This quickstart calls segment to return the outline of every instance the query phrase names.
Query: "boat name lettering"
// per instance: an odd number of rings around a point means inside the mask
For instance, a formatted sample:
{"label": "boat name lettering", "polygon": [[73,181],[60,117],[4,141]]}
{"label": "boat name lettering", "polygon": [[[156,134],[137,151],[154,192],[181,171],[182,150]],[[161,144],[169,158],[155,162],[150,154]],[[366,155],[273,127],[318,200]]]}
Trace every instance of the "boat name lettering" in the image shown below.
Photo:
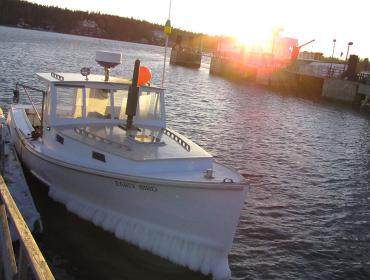
{"label": "boat name lettering", "polygon": [[157,192],[158,190],[155,186],[145,185],[141,185],[140,183],[139,188],[141,190],[148,191]]}
{"label": "boat name lettering", "polygon": [[121,181],[115,180],[115,186],[124,188],[133,189],[137,189],[145,191],[157,192],[158,191],[157,187],[149,185],[140,184],[136,184],[128,182]]}
{"label": "boat name lettering", "polygon": [[115,185],[119,187],[134,189],[135,188],[135,184],[126,182],[120,181],[115,180]]}

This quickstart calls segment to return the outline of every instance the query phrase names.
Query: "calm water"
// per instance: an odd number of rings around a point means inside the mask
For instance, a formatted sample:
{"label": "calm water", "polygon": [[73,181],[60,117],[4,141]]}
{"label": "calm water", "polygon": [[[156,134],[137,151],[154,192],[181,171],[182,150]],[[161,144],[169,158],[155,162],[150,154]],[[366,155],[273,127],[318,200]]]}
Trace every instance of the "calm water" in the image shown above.
{"label": "calm water", "polygon": [[[251,186],[229,258],[233,279],[370,279],[370,124],[369,117],[345,107],[281,95],[248,85],[232,83],[220,78],[209,76],[206,64],[199,71],[169,65],[165,82],[168,125],[181,132],[209,151],[221,162],[232,166],[247,175]],[[112,75],[131,76],[134,60],[138,58],[153,70],[153,83],[160,83],[164,50],[160,47],[11,28],[0,27],[0,101],[2,106],[9,106],[15,81],[21,81],[37,85],[34,72],[78,72],[82,66],[90,66],[93,73],[103,73],[94,60],[95,50],[119,50],[123,52],[124,64],[112,71]],[[65,263],[69,274],[77,278],[116,279],[182,279],[202,278],[196,274],[172,270],[156,258],[152,263],[137,250],[126,244],[117,245],[113,238],[90,225],[67,213],[62,206],[47,199],[44,191],[36,189],[42,198],[38,203],[42,209],[53,209],[55,217],[44,219],[45,235],[41,237],[41,244],[58,271]],[[122,261],[104,268],[97,267],[111,258],[118,259],[122,257]],[[123,253],[109,256],[111,249],[120,245]],[[78,260],[95,254],[95,260],[83,262]],[[30,178],[33,189],[40,184],[36,179]],[[71,237],[65,242],[56,240],[66,236]],[[98,236],[111,242],[96,241]],[[66,220],[66,224],[55,225],[60,220]],[[67,234],[74,231],[74,237]]]}

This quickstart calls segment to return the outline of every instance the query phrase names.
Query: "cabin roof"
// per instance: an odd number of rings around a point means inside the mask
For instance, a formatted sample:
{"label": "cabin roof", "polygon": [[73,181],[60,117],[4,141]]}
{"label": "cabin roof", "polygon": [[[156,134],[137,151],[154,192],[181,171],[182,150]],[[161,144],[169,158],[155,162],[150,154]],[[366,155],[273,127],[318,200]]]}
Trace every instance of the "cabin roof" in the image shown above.
{"label": "cabin roof", "polygon": [[42,80],[47,82],[49,83],[53,82],[64,83],[69,83],[73,82],[82,83],[101,83],[114,84],[127,85],[131,85],[131,81],[127,79],[115,77],[110,76],[109,81],[105,83],[105,76],[103,75],[94,75],[92,74],[88,76],[88,80],[85,79],[85,77],[78,73],[37,73],[36,75]]}

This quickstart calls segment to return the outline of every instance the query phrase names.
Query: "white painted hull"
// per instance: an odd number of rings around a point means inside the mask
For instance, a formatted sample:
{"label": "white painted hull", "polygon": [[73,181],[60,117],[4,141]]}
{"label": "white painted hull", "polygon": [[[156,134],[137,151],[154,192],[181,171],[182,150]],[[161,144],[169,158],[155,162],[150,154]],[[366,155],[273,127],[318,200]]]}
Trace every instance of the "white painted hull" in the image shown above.
{"label": "white painted hull", "polygon": [[204,274],[212,274],[215,279],[228,279],[231,275],[228,263],[228,254],[231,248],[234,234],[238,223],[241,208],[243,207],[246,191],[244,187],[236,184],[229,184],[199,185],[168,181],[150,180],[146,178],[130,177],[118,174],[101,173],[94,171],[73,166],[41,155],[32,149],[27,140],[16,141],[16,146],[22,160],[35,176],[50,186],[49,194],[52,198],[65,204],[69,210],[103,228],[114,233],[119,238],[127,241],[164,258]]}

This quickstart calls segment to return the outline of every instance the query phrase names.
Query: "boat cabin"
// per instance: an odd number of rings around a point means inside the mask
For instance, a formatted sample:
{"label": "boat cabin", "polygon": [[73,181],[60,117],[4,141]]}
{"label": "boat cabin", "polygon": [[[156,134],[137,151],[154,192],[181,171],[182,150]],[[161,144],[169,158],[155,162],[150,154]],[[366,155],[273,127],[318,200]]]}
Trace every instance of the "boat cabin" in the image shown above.
{"label": "boat cabin", "polygon": [[[116,64],[119,59],[109,61],[113,54],[109,53],[106,58],[99,54],[97,62],[104,65],[105,75],[90,75],[90,71],[83,68],[80,73],[37,73],[38,78],[47,83],[47,91],[42,91],[19,83],[14,93],[14,99],[19,101],[19,93],[18,86],[23,87],[31,102],[31,106],[20,104],[12,108],[12,119],[20,134],[24,138],[31,139],[33,147],[45,154],[66,161],[111,171],[142,174],[152,174],[161,172],[165,165],[167,171],[187,170],[203,178],[203,171],[212,168],[212,156],[190,140],[166,127],[166,119],[164,99],[164,88],[148,85],[148,79],[142,79],[140,69],[140,61],[136,61],[132,80],[108,76],[111,63]],[[41,111],[37,108],[27,92],[27,88],[43,92],[43,101]],[[157,160],[161,161],[160,165],[156,164]],[[135,165],[134,171],[130,170]]]}
{"label": "boat cabin", "polygon": [[[45,96],[43,117],[45,126],[55,127],[69,125],[89,125],[93,124],[112,125],[123,125],[127,120],[126,110],[127,110],[131,81],[125,79],[110,77],[108,82],[102,75],[90,75],[86,80],[84,76],[78,74],[62,73],[37,73],[38,77],[42,80],[48,83],[48,89]],[[133,117],[134,126],[160,128],[165,128],[166,124],[164,100],[164,91],[162,88],[150,86],[140,86],[138,92],[138,98],[137,102],[136,113]]]}

